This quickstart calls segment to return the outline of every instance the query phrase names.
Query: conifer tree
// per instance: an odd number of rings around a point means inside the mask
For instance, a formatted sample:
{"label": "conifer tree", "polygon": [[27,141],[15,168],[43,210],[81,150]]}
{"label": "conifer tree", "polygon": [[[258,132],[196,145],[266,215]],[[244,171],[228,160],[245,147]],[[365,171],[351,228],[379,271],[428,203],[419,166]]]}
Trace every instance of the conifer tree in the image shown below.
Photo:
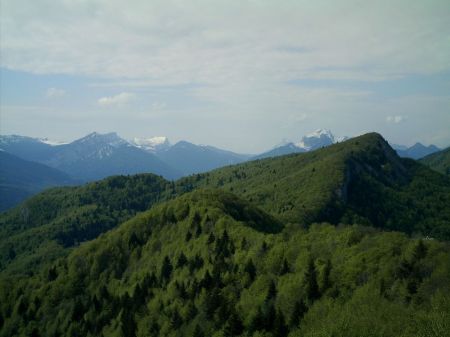
{"label": "conifer tree", "polygon": [[331,284],[330,276],[332,267],[330,259],[327,259],[323,270],[321,284],[321,290],[320,290],[322,294],[328,289],[330,288]]}
{"label": "conifer tree", "polygon": [[280,276],[284,275],[288,273],[289,273],[290,269],[287,261],[286,258],[284,258],[282,264],[280,271]]}
{"label": "conifer tree", "polygon": [[196,324],[196,325],[193,331],[192,336],[193,337],[205,337],[205,335],[202,329],[199,324]]}
{"label": "conifer tree", "polygon": [[215,237],[213,233],[214,232],[211,232],[208,237],[207,243],[210,244],[214,243],[215,239]]}
{"label": "conifer tree", "polygon": [[295,301],[294,309],[293,309],[289,323],[289,325],[292,329],[298,327],[299,324],[303,317],[307,311],[308,310],[305,303],[303,299],[296,302]]}
{"label": "conifer tree", "polygon": [[249,259],[244,268],[244,270],[249,276],[251,282],[253,282],[256,276],[256,268],[253,263],[252,259]]}
{"label": "conifer tree", "polygon": [[183,252],[181,252],[180,256],[179,256],[177,261],[176,268],[180,268],[184,267],[187,263],[188,262],[187,258]]}
{"label": "conifer tree", "polygon": [[162,282],[169,280],[173,269],[172,265],[168,256],[166,256],[163,261],[163,264],[162,264],[160,277]]}
{"label": "conifer tree", "polygon": [[304,275],[304,284],[307,298],[310,303],[311,304],[320,297],[319,288],[317,280],[317,273],[314,262],[313,258],[310,256],[308,260],[307,268]]}

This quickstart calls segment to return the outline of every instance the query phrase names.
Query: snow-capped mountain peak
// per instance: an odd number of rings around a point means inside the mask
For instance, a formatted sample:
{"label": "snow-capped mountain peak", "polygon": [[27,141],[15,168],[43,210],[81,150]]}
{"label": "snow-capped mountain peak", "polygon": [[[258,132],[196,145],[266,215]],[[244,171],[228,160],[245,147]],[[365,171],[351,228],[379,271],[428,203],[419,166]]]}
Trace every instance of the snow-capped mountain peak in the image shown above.
{"label": "snow-capped mountain peak", "polygon": [[318,129],[306,135],[305,137],[310,138],[317,138],[326,137],[334,140],[334,136],[330,130],[326,129]]}
{"label": "snow-capped mountain peak", "polygon": [[317,130],[304,136],[299,142],[294,144],[299,148],[309,151],[314,150],[318,148],[330,145],[337,141],[335,137],[330,130],[324,129],[317,129]]}
{"label": "snow-capped mountain peak", "polygon": [[134,138],[131,143],[137,147],[138,147],[147,151],[154,152],[164,150],[170,147],[171,145],[167,137],[163,136],[154,136],[156,137],[146,138]]}

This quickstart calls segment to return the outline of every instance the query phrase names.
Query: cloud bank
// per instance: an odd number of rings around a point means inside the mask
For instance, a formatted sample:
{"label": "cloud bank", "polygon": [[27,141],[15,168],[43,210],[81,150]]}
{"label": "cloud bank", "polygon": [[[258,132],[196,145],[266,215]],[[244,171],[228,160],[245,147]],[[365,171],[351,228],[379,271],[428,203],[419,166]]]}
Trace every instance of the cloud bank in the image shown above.
{"label": "cloud bank", "polygon": [[3,57],[1,66],[39,73],[61,73],[129,79],[143,79],[153,84],[176,84],[185,83],[234,84],[240,82],[276,81],[280,82],[300,78],[329,79],[353,79],[374,81],[401,76],[408,73],[433,73],[450,69],[449,23],[450,7],[447,0],[411,1],[404,0],[363,2],[350,0],[342,1],[286,1],[281,3],[273,1],[217,1],[213,3],[201,1],[183,2],[171,0],[163,1],[134,1],[131,7],[118,0],[64,1],[39,0],[35,1],[20,0],[10,1],[2,0],[3,19],[1,24]]}

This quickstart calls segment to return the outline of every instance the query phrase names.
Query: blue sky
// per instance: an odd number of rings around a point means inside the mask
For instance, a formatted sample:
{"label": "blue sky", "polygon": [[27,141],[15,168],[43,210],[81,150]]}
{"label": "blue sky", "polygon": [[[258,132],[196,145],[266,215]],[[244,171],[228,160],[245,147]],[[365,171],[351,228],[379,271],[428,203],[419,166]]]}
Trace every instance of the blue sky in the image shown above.
{"label": "blue sky", "polygon": [[126,2],[117,0],[11,1],[1,0],[0,129],[1,134],[19,134],[65,141],[73,140],[93,131],[104,132],[116,131],[125,138],[165,135],[173,142],[183,139],[242,152],[257,152],[270,148],[282,139],[300,140],[301,136],[318,128],[329,128],[338,136],[351,136],[370,131],[381,132],[390,142],[410,145],[417,141],[444,147],[450,143],[450,2],[437,0],[423,1],[306,1],[143,1]]}

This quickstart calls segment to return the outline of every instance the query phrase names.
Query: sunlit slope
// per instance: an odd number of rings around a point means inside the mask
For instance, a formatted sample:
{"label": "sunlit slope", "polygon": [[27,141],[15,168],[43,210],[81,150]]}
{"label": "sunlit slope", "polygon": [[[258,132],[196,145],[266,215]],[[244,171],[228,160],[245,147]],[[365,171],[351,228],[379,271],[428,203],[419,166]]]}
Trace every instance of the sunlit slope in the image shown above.
{"label": "sunlit slope", "polygon": [[315,225],[306,230],[295,225],[283,226],[271,216],[244,200],[220,190],[199,190],[158,205],[95,239],[76,248],[65,258],[27,278],[16,279],[0,278],[0,336],[24,335],[51,336],[285,336],[315,336],[319,330],[323,335],[362,336],[409,336],[426,335],[445,336],[449,310],[450,257],[448,244],[436,241],[411,239],[404,234],[382,232],[369,228],[347,226]]}

